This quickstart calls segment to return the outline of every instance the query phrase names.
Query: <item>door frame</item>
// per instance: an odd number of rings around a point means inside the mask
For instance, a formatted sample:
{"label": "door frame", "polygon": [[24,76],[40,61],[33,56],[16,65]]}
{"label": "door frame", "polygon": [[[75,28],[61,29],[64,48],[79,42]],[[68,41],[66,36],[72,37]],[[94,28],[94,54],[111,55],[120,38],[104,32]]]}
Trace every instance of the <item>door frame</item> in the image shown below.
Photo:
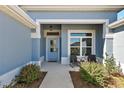
{"label": "door frame", "polygon": [[55,38],[58,42],[57,41],[58,45],[58,57],[57,55],[58,59],[57,57],[57,62],[60,61],[60,42],[58,41],[60,41],[59,37],[48,36],[47,38],[46,36],[46,58],[45,58],[48,63],[48,43],[47,45],[48,39],[52,38],[50,39]]}

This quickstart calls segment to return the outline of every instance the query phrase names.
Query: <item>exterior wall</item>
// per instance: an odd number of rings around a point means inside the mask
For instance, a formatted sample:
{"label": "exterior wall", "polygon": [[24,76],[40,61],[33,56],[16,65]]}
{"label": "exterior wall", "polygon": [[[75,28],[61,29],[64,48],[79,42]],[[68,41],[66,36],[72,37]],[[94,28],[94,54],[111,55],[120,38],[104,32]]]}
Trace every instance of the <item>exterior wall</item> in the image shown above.
{"label": "exterior wall", "polygon": [[67,31],[72,29],[72,30],[76,29],[74,30],[82,30],[80,29],[85,30],[83,29],[90,30],[96,30],[96,42],[95,40],[96,44],[96,56],[99,57],[103,57],[103,50],[104,40],[102,36],[103,31],[102,28],[103,30],[102,25],[64,25],[63,23],[61,30],[61,56],[64,57],[68,57],[68,46],[67,48],[68,44],[68,32]]}
{"label": "exterior wall", "polygon": [[[64,12],[54,11],[53,12],[47,11],[42,12],[40,11],[29,11],[27,12],[31,18],[35,20],[38,19],[109,19],[109,23],[111,23],[117,20],[117,12],[85,12],[87,11],[83,12],[79,11],[80,12],[66,12],[62,11]],[[67,50],[68,52],[67,45],[68,44],[67,40],[68,36],[67,38],[67,29],[70,28],[74,29],[76,28],[80,28],[78,29],[83,28],[81,29],[86,28],[88,27],[85,25],[86,27],[83,26],[83,27],[80,25],[72,25],[72,28],[71,25],[62,25],[61,38],[61,57],[66,57],[62,59],[66,60],[64,59],[68,60],[66,59],[67,55]],[[91,26],[87,29],[91,28],[92,30],[92,28],[97,30],[96,37],[97,41],[96,46],[97,52],[96,50],[96,55],[100,57],[103,57],[103,49],[105,40],[103,38],[103,29],[102,25],[100,26],[96,26],[96,28],[95,28]],[[41,37],[41,51],[40,55],[43,56],[41,55],[46,55],[43,49],[45,46],[44,47],[45,43],[44,42],[42,42],[46,40]],[[106,27],[106,26],[107,25],[103,26]]]}
{"label": "exterior wall", "polygon": [[31,30],[16,20],[15,20],[9,16],[8,16],[2,12],[0,12],[0,75],[1,75],[7,72],[31,61],[31,56],[32,52],[31,47],[32,49],[31,44],[31,34],[30,36]]}
{"label": "exterior wall", "polygon": [[117,63],[120,62],[122,70],[123,70],[123,74],[124,72],[124,26],[119,26],[121,27],[118,27],[114,29],[112,29],[113,34],[114,32],[113,46],[113,53]]}
{"label": "exterior wall", "polygon": [[105,41],[103,37],[103,25],[97,25],[95,26],[96,30],[96,55],[99,57],[103,58],[103,57],[104,43]]}
{"label": "exterior wall", "polygon": [[40,38],[32,38],[32,61],[39,61],[40,57]]}
{"label": "exterior wall", "polygon": [[109,55],[113,55],[113,38],[106,38],[106,43],[105,41],[106,45],[106,53]]}
{"label": "exterior wall", "polygon": [[42,24],[41,26],[41,37],[40,41],[41,39],[40,46],[40,56],[42,56],[46,57],[46,38],[44,36],[44,29]]}
{"label": "exterior wall", "polygon": [[29,11],[31,12],[27,12],[31,18],[32,17],[34,20],[39,19],[109,19],[110,23],[114,21],[116,21],[117,17],[117,12],[33,12]]}

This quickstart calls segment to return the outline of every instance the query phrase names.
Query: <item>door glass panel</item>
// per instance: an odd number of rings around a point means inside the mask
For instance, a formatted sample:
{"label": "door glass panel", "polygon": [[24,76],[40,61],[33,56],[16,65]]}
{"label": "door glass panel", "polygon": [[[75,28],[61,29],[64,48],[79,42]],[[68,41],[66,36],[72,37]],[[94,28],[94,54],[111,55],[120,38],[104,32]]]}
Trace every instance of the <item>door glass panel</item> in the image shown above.
{"label": "door glass panel", "polygon": [[56,44],[56,40],[50,40],[50,52],[56,52],[57,51]]}
{"label": "door glass panel", "polygon": [[82,56],[86,56],[91,55],[91,48],[87,48],[83,47],[82,50]]}
{"label": "door glass panel", "polygon": [[92,46],[92,39],[90,38],[82,38],[82,46]]}
{"label": "door glass panel", "polygon": [[71,38],[71,46],[80,46],[80,38]]}

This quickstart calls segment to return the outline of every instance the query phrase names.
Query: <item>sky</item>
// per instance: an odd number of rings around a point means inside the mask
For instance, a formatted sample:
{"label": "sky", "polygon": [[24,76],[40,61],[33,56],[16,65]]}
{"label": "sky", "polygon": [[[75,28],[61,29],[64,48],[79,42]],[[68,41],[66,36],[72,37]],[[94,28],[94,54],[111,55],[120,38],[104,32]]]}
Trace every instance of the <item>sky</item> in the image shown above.
{"label": "sky", "polygon": [[124,9],[117,14],[117,19],[119,20],[123,18],[124,18]]}

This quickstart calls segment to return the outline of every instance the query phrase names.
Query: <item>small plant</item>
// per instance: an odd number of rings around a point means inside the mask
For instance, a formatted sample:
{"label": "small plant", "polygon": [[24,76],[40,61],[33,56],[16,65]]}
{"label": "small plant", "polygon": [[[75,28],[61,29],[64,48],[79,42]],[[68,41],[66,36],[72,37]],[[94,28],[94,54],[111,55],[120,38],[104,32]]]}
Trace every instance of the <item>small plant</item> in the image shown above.
{"label": "small plant", "polygon": [[98,86],[103,86],[104,84],[104,66],[101,64],[93,62],[83,62],[82,64],[81,62],[80,70],[81,78],[89,82],[90,83],[91,83]]}
{"label": "small plant", "polygon": [[110,56],[106,53],[105,66],[107,72],[109,76],[114,73],[121,73],[121,68],[120,63],[118,67],[116,64],[116,62],[114,57],[112,56],[114,55]]}
{"label": "small plant", "polygon": [[22,68],[21,73],[20,71],[19,77],[18,75],[16,79],[17,83],[31,84],[29,83],[31,83],[35,80],[39,79],[40,75],[40,67],[36,65],[32,64],[30,64]]}

